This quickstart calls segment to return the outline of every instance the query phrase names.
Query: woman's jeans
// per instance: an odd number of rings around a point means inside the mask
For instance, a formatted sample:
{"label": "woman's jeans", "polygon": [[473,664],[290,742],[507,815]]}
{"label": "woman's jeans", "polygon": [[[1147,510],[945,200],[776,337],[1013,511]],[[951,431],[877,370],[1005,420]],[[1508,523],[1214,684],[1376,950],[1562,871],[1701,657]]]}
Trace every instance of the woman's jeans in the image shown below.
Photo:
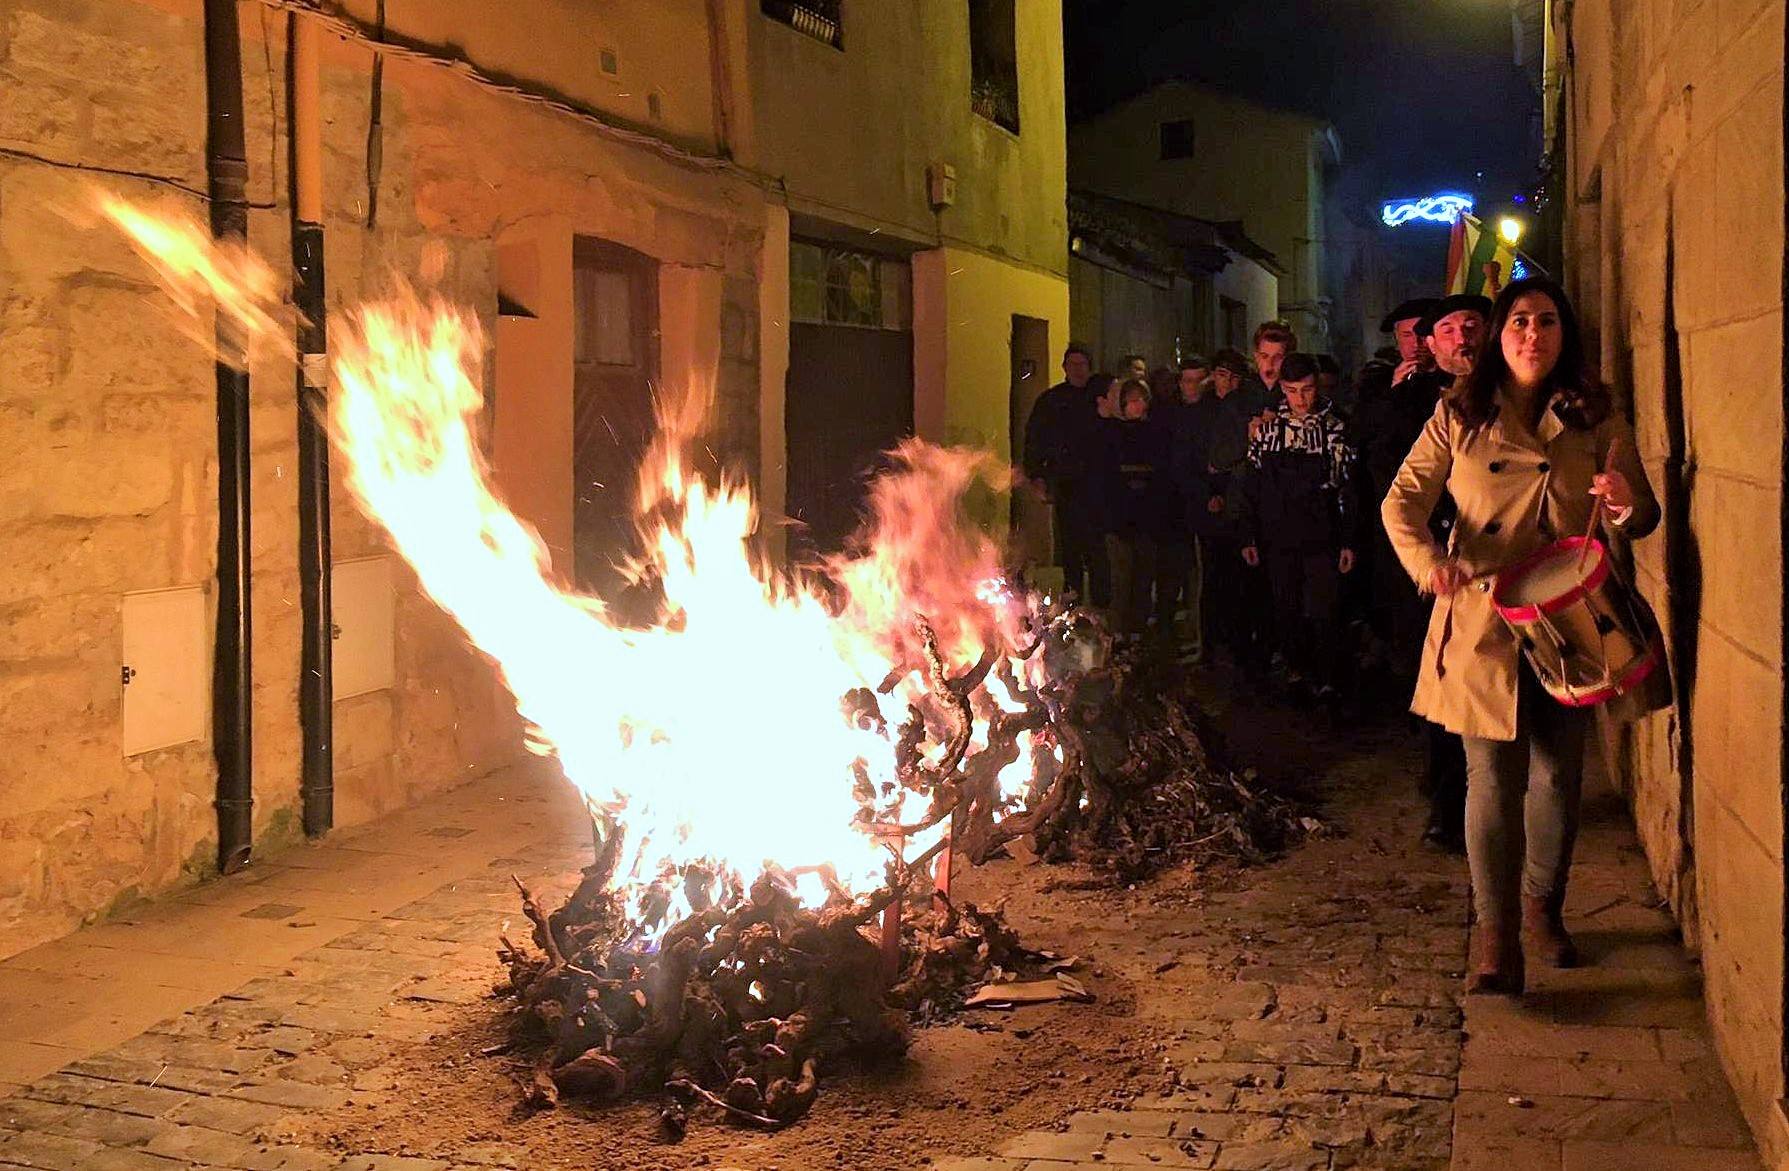
{"label": "woman's jeans", "polygon": [[1464,738],[1468,777],[1466,836],[1475,907],[1480,923],[1511,923],[1519,912],[1518,894],[1561,903],[1579,824],[1585,738],[1592,718],[1588,709],[1572,709],[1549,697],[1525,664],[1520,664],[1516,739],[1508,742],[1469,737]]}

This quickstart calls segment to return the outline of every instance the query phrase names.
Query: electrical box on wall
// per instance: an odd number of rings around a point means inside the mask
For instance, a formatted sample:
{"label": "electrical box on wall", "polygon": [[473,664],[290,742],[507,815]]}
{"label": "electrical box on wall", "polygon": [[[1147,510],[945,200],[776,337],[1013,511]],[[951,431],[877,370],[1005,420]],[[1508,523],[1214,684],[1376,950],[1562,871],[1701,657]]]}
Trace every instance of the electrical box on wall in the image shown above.
{"label": "electrical box on wall", "polygon": [[122,661],[119,672],[122,691],[122,752],[126,757],[206,738],[211,664],[205,589],[199,585],[125,594],[121,605]]}
{"label": "electrical box on wall", "polygon": [[954,205],[956,198],[957,177],[954,165],[942,162],[935,162],[928,165],[926,174],[928,202],[935,211]]}
{"label": "electrical box on wall", "polygon": [[392,687],[395,681],[395,597],[392,559],[384,556],[336,562],[332,569],[332,698],[337,700]]}

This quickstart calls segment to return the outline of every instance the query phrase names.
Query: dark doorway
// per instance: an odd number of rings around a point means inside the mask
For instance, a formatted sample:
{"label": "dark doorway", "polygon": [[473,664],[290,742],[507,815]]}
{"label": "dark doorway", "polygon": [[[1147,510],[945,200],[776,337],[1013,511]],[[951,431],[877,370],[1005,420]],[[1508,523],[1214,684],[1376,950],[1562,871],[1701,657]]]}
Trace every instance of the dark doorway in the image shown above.
{"label": "dark doorway", "polygon": [[602,240],[579,238],[574,243],[574,380],[573,433],[574,506],[573,511],[574,572],[579,587],[614,601],[622,581],[618,566],[639,547],[633,521],[639,467],[655,427],[652,392],[658,376],[657,277],[655,261],[630,249]]}
{"label": "dark doorway", "polygon": [[[1037,399],[1053,382],[1048,320],[1014,314],[1012,318],[1011,334],[1010,449],[1014,468],[1023,468],[1025,427]],[[1021,488],[1013,492],[1010,521],[1012,528],[1011,546],[1019,562],[1026,565],[1051,564],[1053,557],[1050,507],[1034,493]]]}
{"label": "dark doorway", "polygon": [[1220,303],[1222,319],[1222,346],[1241,350],[1247,348],[1248,323],[1247,318],[1247,306],[1240,300],[1220,295]]}
{"label": "dark doorway", "polygon": [[790,553],[802,555],[837,552],[860,521],[867,482],[882,466],[882,453],[913,433],[913,337],[909,324],[908,267],[906,261],[797,240],[791,247],[791,329],[785,417],[788,514],[797,521]]}

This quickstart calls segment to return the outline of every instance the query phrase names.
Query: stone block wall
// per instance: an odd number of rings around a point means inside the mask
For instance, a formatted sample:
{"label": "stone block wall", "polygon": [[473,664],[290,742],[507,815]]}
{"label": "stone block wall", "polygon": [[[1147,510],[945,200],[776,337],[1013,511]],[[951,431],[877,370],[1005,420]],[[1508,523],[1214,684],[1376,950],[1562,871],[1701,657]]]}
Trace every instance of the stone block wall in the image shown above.
{"label": "stone block wall", "polygon": [[[205,217],[203,30],[199,0],[0,0],[0,430],[0,736],[0,957],[61,933],[118,905],[215,870],[215,767],[208,739],[127,758],[120,752],[121,595],[132,590],[198,585],[215,597],[217,474],[213,369],[202,336],[189,335],[139,259],[86,211],[96,187]],[[389,291],[400,276],[467,307],[496,338],[498,238],[519,224],[551,221],[557,231],[609,238],[710,278],[720,293],[706,317],[685,323],[689,336],[664,338],[667,366],[707,354],[717,369],[716,448],[747,462],[758,449],[757,292],[765,212],[761,190],[725,167],[654,148],[575,115],[481,85],[461,71],[405,57],[386,60],[376,218],[368,224],[372,48],[358,38],[323,36],[326,266],[332,314]],[[515,760],[522,744],[518,720],[498,676],[399,565],[396,685],[336,703],[336,824],[359,822]],[[259,858],[299,839],[299,611],[294,370],[289,360],[257,352],[251,370],[256,848]],[[289,267],[286,13],[270,3],[240,3],[253,245],[279,270]],[[337,487],[332,513],[337,561],[387,552],[382,536]]]}
{"label": "stone block wall", "polygon": [[1634,548],[1637,577],[1666,624],[1680,697],[1676,708],[1628,729],[1607,729],[1656,879],[1703,960],[1708,1003],[1721,1058],[1772,1166],[1789,1157],[1789,1137],[1778,1102],[1784,1091],[1783,550],[1784,27],[1783,0],[1582,0],[1572,6],[1567,231],[1567,272],[1608,377],[1631,396],[1639,443],[1666,510],[1662,530]]}

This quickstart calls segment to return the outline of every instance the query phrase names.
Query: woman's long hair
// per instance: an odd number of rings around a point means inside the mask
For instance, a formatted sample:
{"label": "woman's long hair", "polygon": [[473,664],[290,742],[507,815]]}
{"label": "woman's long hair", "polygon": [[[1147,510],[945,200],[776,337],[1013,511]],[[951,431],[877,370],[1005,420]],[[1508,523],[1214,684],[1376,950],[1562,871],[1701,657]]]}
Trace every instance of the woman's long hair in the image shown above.
{"label": "woman's long hair", "polygon": [[1609,392],[1587,371],[1581,328],[1569,298],[1559,283],[1545,277],[1529,277],[1511,282],[1502,290],[1493,305],[1479,353],[1471,373],[1461,380],[1448,398],[1452,408],[1469,428],[1487,423],[1496,413],[1496,394],[1512,379],[1500,339],[1516,301],[1525,294],[1539,292],[1551,298],[1558,312],[1562,331],[1562,343],[1559,355],[1538,396],[1537,406],[1544,406],[1558,393],[1564,399],[1554,410],[1568,426],[1582,430],[1593,428],[1610,414]]}

